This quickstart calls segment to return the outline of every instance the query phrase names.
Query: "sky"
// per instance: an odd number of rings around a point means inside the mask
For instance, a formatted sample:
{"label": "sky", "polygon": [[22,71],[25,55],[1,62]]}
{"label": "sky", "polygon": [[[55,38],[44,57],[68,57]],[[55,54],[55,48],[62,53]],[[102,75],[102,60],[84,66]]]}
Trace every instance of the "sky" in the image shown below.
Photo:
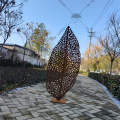
{"label": "sky", "polygon": [[[50,34],[49,36],[53,37],[57,36],[56,37],[52,43],[52,47],[56,47],[55,46],[58,42],[59,41],[68,25],[69,25],[79,41],[80,49],[81,54],[83,54],[88,47],[89,45],[89,32],[91,31],[91,27],[93,32],[95,32],[94,36],[98,36],[96,37],[92,37],[92,42],[90,43],[94,44],[97,40],[97,37],[105,35],[106,31],[105,30],[107,24],[105,24],[109,19],[109,18],[112,14],[113,13],[120,9],[120,0],[28,0],[28,2],[24,5],[23,10],[23,19],[24,21],[23,26],[24,24],[32,22],[37,23],[44,23],[46,27],[46,28]],[[20,36],[16,34],[12,34],[10,38],[8,39],[6,43],[15,44],[16,44],[23,46],[24,45],[24,41]],[[1,38],[0,39],[0,43],[3,42]],[[120,14],[120,11],[118,11],[118,14]]]}

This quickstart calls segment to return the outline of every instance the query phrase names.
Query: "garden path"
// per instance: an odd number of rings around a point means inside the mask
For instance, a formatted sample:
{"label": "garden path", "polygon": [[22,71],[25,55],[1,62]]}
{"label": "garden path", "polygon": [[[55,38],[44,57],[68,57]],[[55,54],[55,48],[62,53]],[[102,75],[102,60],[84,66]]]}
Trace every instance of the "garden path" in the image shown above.
{"label": "garden path", "polygon": [[10,92],[7,96],[0,96],[0,120],[120,120],[120,111],[117,107],[111,100],[104,91],[102,87],[94,80],[88,77],[84,76],[78,75],[77,80],[75,84],[71,90],[65,95],[66,103],[67,104],[52,103],[51,101],[52,97],[48,94],[46,90],[45,83],[43,83],[33,86],[29,87],[19,90]]}

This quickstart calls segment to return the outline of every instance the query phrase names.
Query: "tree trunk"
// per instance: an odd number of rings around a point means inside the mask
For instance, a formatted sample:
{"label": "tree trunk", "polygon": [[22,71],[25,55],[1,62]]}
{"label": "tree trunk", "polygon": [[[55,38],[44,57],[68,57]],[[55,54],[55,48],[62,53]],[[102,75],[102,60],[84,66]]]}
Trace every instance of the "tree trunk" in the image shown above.
{"label": "tree trunk", "polygon": [[1,59],[2,50],[5,43],[5,41],[4,41],[0,49],[0,57]]}
{"label": "tree trunk", "polygon": [[[40,68],[41,64],[39,60],[39,66]],[[39,55],[40,60],[41,59],[41,56]]]}
{"label": "tree trunk", "polygon": [[25,50],[24,48],[23,60],[23,69],[25,66]]}
{"label": "tree trunk", "polygon": [[14,65],[14,58],[15,46],[14,47],[12,54],[12,62]]}
{"label": "tree trunk", "polygon": [[97,74],[98,72],[98,62],[97,64]]}
{"label": "tree trunk", "polygon": [[[25,67],[25,50],[24,48],[23,60],[23,67]],[[24,46],[26,49],[27,42],[26,42]]]}
{"label": "tree trunk", "polygon": [[8,34],[5,40],[4,38],[4,41],[1,47],[0,52],[0,58],[1,60],[1,55],[3,47],[8,38]]}
{"label": "tree trunk", "polygon": [[28,52],[27,51],[27,56],[25,62],[24,61],[24,66],[25,68],[28,58],[28,54],[30,54],[30,48]]}
{"label": "tree trunk", "polygon": [[112,73],[112,68],[113,60],[111,60],[111,64],[110,71],[110,76]]}
{"label": "tree trunk", "polygon": [[97,62],[97,74],[98,72],[98,68],[99,62]]}

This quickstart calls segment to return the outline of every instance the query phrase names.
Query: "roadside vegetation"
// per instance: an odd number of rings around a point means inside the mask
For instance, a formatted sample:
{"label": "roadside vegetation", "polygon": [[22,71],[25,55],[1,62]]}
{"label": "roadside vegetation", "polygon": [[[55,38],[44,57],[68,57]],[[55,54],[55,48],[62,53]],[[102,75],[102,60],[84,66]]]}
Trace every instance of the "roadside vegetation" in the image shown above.
{"label": "roadside vegetation", "polygon": [[46,78],[46,70],[43,68],[33,68],[35,67],[31,68],[33,67],[29,68],[17,67],[0,67],[0,94],[4,93],[5,92],[9,93],[9,91],[11,91],[13,89],[20,87],[24,87],[37,84],[38,83],[45,82]]}
{"label": "roadside vegetation", "polygon": [[79,74],[86,76],[88,76],[89,72],[84,71],[80,70],[79,69]]}
{"label": "roadside vegetation", "polygon": [[106,34],[104,35],[100,35],[98,38],[96,35],[96,43],[92,44],[90,44],[88,49],[83,53],[83,56],[81,60],[81,64],[80,68],[81,70],[79,73],[83,75],[85,75],[96,80],[106,86],[111,93],[119,100],[120,100],[120,17],[117,13],[112,14],[108,21],[107,25],[106,26]]}
{"label": "roadside vegetation", "polygon": [[96,36],[96,44],[94,41],[94,44],[90,44],[89,47],[83,54],[81,62],[81,70],[87,71],[100,72],[104,72],[110,74],[120,74],[120,16],[116,13],[113,13],[109,19],[108,24],[106,26],[106,34],[104,35]]}
{"label": "roadside vegetation", "polygon": [[88,77],[92,78],[96,80],[108,88],[108,89],[114,96],[116,98],[119,100],[120,100],[120,76],[116,75],[113,75],[101,73],[94,73],[90,72],[88,75]]}

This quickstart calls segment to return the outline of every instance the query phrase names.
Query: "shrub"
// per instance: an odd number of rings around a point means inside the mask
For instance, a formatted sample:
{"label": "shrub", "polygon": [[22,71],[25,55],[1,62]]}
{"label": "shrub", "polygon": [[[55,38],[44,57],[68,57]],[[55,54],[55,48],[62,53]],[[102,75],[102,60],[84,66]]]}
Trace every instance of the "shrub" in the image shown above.
{"label": "shrub", "polygon": [[120,99],[120,76],[112,75],[101,73],[94,73],[90,72],[88,75],[89,77],[94,79],[98,81],[107,87],[110,92],[117,98],[118,98],[119,101]]}
{"label": "shrub", "polygon": [[21,68],[7,67],[7,69],[2,70],[0,73],[0,91],[4,91],[13,89],[17,87],[27,86],[30,85],[42,82],[46,80],[46,70],[37,69],[29,68]]}

